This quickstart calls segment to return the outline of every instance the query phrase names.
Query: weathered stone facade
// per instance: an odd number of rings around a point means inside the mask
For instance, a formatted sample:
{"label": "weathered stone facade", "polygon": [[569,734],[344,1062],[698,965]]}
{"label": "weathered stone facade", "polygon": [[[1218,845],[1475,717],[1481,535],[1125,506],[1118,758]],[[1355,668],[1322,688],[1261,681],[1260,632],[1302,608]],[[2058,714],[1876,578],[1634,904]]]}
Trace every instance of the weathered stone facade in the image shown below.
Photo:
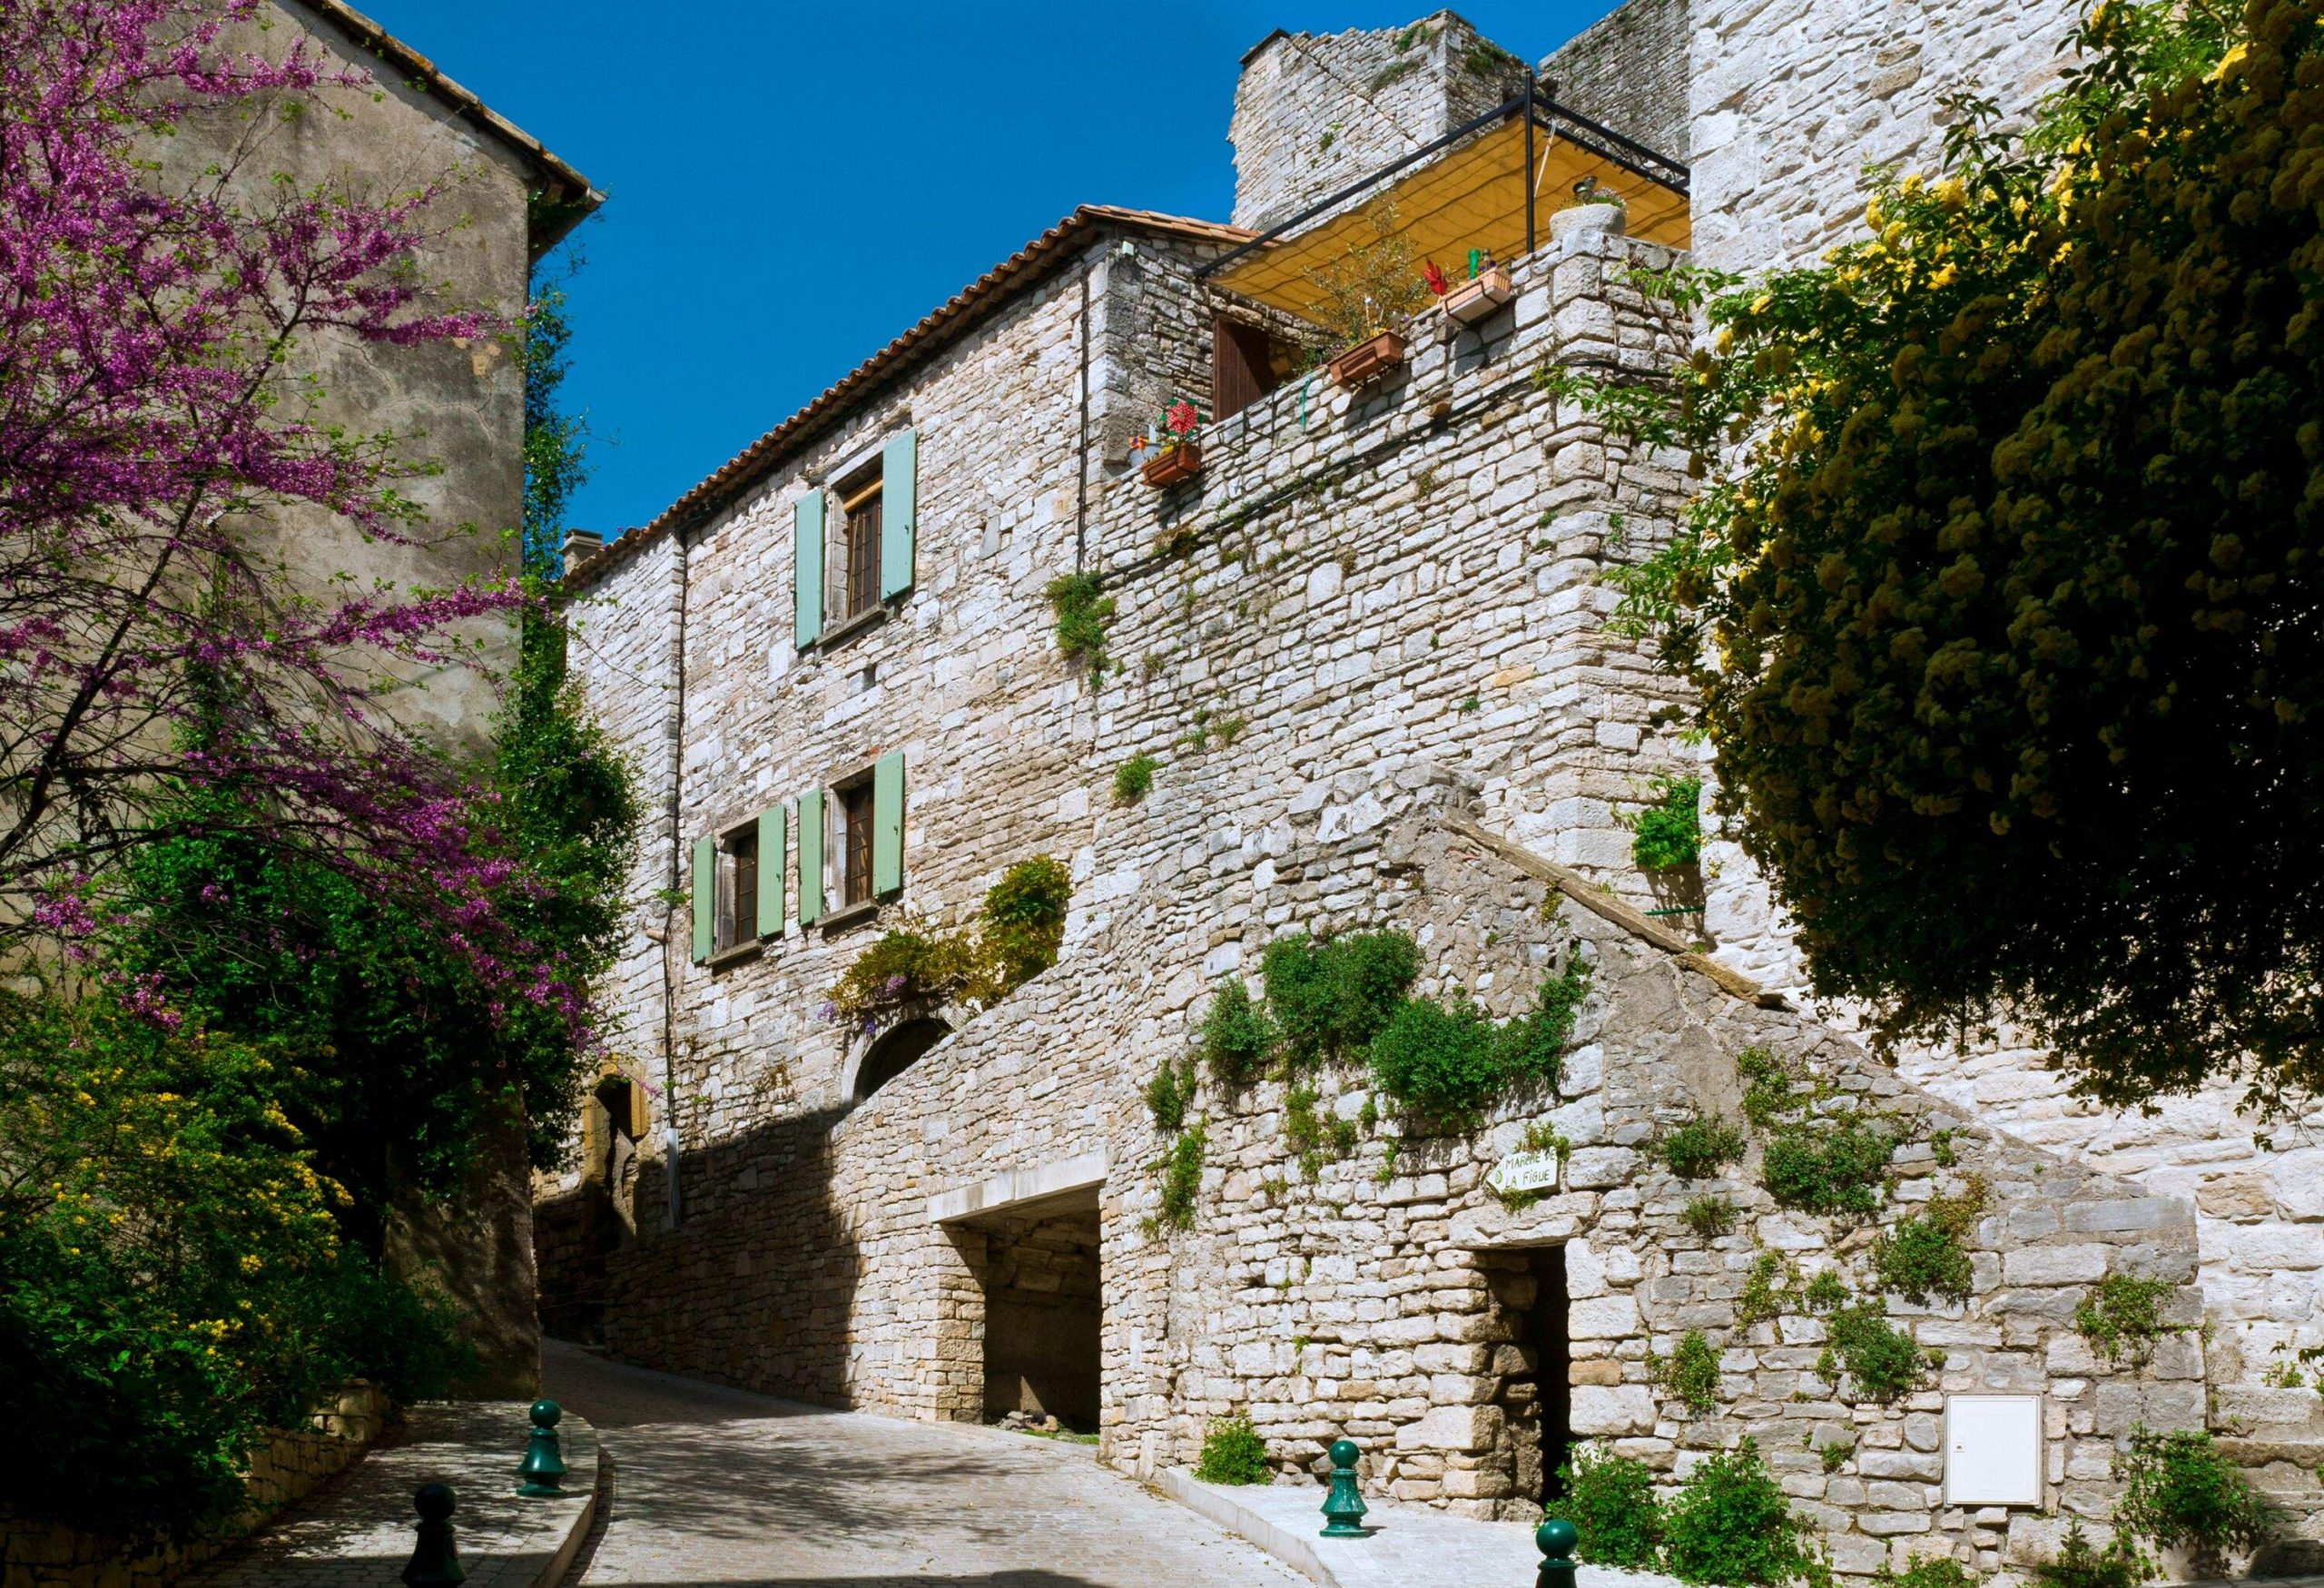
{"label": "weathered stone facade", "polygon": [[[1982,1104],[1877,1065],[1820,1012],[1803,1012],[1658,927],[1621,820],[1658,776],[1693,769],[1669,681],[1611,630],[1604,567],[1653,545],[1685,490],[1677,460],[1639,452],[1542,389],[1545,367],[1666,368],[1690,330],[1634,282],[1672,256],[1622,236],[1618,212],[1587,205],[1554,216],[1550,245],[1513,264],[1514,302],[1457,336],[1423,324],[1404,369],[1354,394],[1314,375],[1204,429],[1201,476],[1158,492],[1131,469],[1126,445],[1164,400],[1206,401],[1211,298],[1196,269],[1234,240],[1179,222],[1087,211],[960,300],[987,307],[922,331],[770,438],[667,518],[574,574],[575,664],[669,818],[635,878],[640,932],[608,993],[626,1017],[625,1071],[655,1094],[616,1245],[573,1238],[585,1177],[541,1188],[545,1288],[598,1297],[604,1342],[623,1357],[786,1395],[934,1419],[1078,1410],[1076,1354],[1094,1349],[1102,1455],[1140,1473],[1192,1459],[1212,1415],[1246,1411],[1285,1472],[1315,1469],[1331,1437],[1358,1442],[1370,1483],[1475,1516],[1532,1514],[1561,1391],[1570,1428],[1673,1472],[1749,1434],[1850,1574],[1939,1550],[1994,1571],[2047,1557],[2067,1517],[2109,1514],[2113,1441],[2132,1425],[2202,1426],[2210,1366],[2194,1335],[2169,1336],[2145,1362],[2096,1358],[2073,1322],[2092,1285],[2114,1275],[2163,1280],[2176,1327],[2201,1318],[2197,1216],[2180,1193],[2002,1132]],[[1207,1142],[1190,1228],[1161,1219],[1164,1153],[1141,1090],[1187,1048],[1210,999],[1278,936],[1390,925],[1421,944],[1423,993],[1465,989],[1498,1018],[1520,1012],[1552,972],[1586,963],[1591,986],[1558,1082],[1506,1095],[1469,1129],[1436,1134],[1373,1094],[1359,1066],[1327,1071],[1308,1104],[1279,1080],[1203,1087],[1193,1106]],[[1920,1307],[1888,1296],[1888,1320],[1938,1361],[1889,1401],[1824,1376],[1827,1318],[1807,1305],[1739,1323],[1736,1307],[1762,1255],[1869,1292],[1870,1226],[1780,1208],[1763,1185],[1760,1139],[1715,1179],[1678,1180],[1645,1149],[1691,1114],[1738,1115],[1738,1055],[1765,1049],[1836,1115],[1879,1116],[1902,1133],[1883,1216],[1980,1193],[1967,1299]],[[1007,865],[1038,853],[1069,863],[1075,894],[1059,963],[989,1009],[918,1009],[950,1033],[873,1090],[878,1037],[822,1018],[825,991],[881,929],[960,925]],[[869,624],[803,646],[793,636],[795,508],[909,429],[918,455],[914,584]],[[901,751],[906,769],[901,896],[806,927],[798,922],[798,796]],[[697,962],[676,898],[691,845],[773,808],[788,817],[781,923]],[[1947,1504],[1947,1396],[2041,1396],[2037,1504]],[[1271,111],[1286,35],[1256,52],[1236,119],[1245,219],[1263,222],[1342,181]],[[1045,588],[1088,570],[1113,603],[1101,677],[1058,660]],[[1554,1189],[1521,1207],[1485,1183],[1504,1153],[1547,1129],[1571,1147]],[[1695,1330],[1718,1348],[1717,1409],[1690,1415],[1664,1365]],[[1301,1108],[1354,1127],[1330,1152],[1290,1139]],[[1117,803],[1114,773],[1139,755],[1157,762],[1151,793]],[[1728,1203],[1733,1229],[1705,1234],[1681,1216],[1702,1195]]]}
{"label": "weathered stone facade", "polygon": [[1689,157],[1690,51],[1692,41],[1690,0],[1630,0],[1541,60],[1538,73],[1556,102],[1618,131],[1653,150],[1685,163]]}
{"label": "weathered stone facade", "polygon": [[[277,0],[261,15],[230,28],[222,44],[280,58],[303,48],[324,74],[361,73],[360,84],[327,82],[311,91],[320,113],[261,115],[243,104],[192,111],[156,153],[187,180],[213,164],[232,166],[235,184],[254,199],[278,180],[342,192],[359,202],[398,204],[424,185],[439,190],[417,219],[424,237],[414,253],[427,312],[478,311],[512,325],[524,316],[531,263],[601,201],[586,179],[439,72],[432,63],[339,0]],[[408,590],[512,578],[524,515],[524,375],[511,340],[498,334],[404,346],[328,328],[311,332],[292,352],[291,378],[314,380],[312,421],[397,439],[410,473],[398,487],[421,514],[399,540],[384,539],[315,506],[261,516],[249,532],[275,547],[290,576],[324,600],[342,600],[350,587]],[[465,1389],[491,1396],[529,1396],[538,1382],[538,1339],[526,1149],[519,1122],[503,1119],[493,1129],[478,1171],[452,1197],[399,1192],[387,1219],[383,1258],[396,1271],[428,1274],[461,1307],[483,1370]],[[517,626],[512,616],[491,614],[448,628],[445,661],[385,663],[396,680],[378,698],[396,725],[458,760],[488,755],[502,681],[516,660]]]}
{"label": "weathered stone facade", "polygon": [[1525,65],[1451,11],[1439,11],[1402,28],[1312,35],[1275,31],[1245,55],[1230,130],[1237,175],[1234,224],[1262,231],[1282,224],[1297,212],[1492,110],[1522,89]]}

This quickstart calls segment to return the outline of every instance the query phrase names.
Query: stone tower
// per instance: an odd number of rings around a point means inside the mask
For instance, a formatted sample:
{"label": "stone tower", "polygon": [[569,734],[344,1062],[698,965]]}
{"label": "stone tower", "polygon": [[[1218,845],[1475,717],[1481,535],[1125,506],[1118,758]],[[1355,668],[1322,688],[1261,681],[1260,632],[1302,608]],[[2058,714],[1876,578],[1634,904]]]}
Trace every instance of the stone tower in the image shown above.
{"label": "stone tower", "polygon": [[1522,60],[1482,36],[1463,17],[1444,9],[1397,29],[1314,35],[1275,31],[1244,55],[1230,130],[1237,177],[1233,224],[1258,230],[1272,228],[1318,200],[1501,104],[1522,88],[1527,69]]}

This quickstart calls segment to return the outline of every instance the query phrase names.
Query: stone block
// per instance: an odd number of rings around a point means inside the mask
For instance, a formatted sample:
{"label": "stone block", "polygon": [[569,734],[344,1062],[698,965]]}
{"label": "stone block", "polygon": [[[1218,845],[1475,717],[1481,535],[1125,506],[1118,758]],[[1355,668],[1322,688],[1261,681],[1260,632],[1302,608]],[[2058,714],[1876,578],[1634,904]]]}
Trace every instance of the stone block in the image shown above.
{"label": "stone block", "polygon": [[1492,1448],[1505,1421],[1502,1408],[1492,1406],[1439,1406],[1432,1408],[1424,1416],[1396,1430],[1395,1444],[1399,1452],[1427,1450],[1472,1452]]}
{"label": "stone block", "polygon": [[2014,1286],[2041,1287],[2093,1283],[2106,1276],[2110,1258],[2107,1247],[2085,1244],[2067,1246],[2040,1246],[2022,1248],[2004,1253],[2003,1266],[2004,1282]]}
{"label": "stone block", "polygon": [[1602,1386],[1575,1385],[1571,1393],[1571,1421],[1574,1434],[1605,1436],[1643,1434],[1652,1431],[1656,1421],[1656,1404],[1649,1388],[1641,1385]]}

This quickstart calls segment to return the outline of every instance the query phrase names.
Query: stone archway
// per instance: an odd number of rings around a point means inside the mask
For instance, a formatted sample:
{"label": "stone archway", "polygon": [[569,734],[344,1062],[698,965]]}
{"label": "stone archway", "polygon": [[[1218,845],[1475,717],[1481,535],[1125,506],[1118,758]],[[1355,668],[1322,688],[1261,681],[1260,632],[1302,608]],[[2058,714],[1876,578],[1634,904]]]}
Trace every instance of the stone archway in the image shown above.
{"label": "stone archway", "polygon": [[922,1015],[904,1020],[880,1035],[852,1060],[842,1078],[842,1094],[847,1103],[861,1103],[928,1052],[953,1030],[950,1024],[934,1015]]}

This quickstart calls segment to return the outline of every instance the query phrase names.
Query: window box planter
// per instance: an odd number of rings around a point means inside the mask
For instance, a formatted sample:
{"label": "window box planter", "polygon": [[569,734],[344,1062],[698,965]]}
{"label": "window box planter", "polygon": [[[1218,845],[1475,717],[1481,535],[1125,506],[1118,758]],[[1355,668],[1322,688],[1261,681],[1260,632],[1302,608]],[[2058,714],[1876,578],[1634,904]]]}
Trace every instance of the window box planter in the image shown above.
{"label": "window box planter", "polygon": [[1197,442],[1188,440],[1162,449],[1142,464],[1143,478],[1150,487],[1166,488],[1193,478],[1200,472],[1202,463],[1200,448]]}
{"label": "window box planter", "polygon": [[1405,337],[1398,331],[1383,330],[1345,350],[1329,361],[1329,370],[1335,383],[1351,391],[1372,383],[1404,363],[1407,354]]}
{"label": "window box planter", "polygon": [[1443,311],[1450,320],[1462,324],[1472,324],[1485,318],[1510,301],[1514,292],[1507,267],[1496,264],[1486,267],[1480,274],[1452,288],[1442,300]]}

